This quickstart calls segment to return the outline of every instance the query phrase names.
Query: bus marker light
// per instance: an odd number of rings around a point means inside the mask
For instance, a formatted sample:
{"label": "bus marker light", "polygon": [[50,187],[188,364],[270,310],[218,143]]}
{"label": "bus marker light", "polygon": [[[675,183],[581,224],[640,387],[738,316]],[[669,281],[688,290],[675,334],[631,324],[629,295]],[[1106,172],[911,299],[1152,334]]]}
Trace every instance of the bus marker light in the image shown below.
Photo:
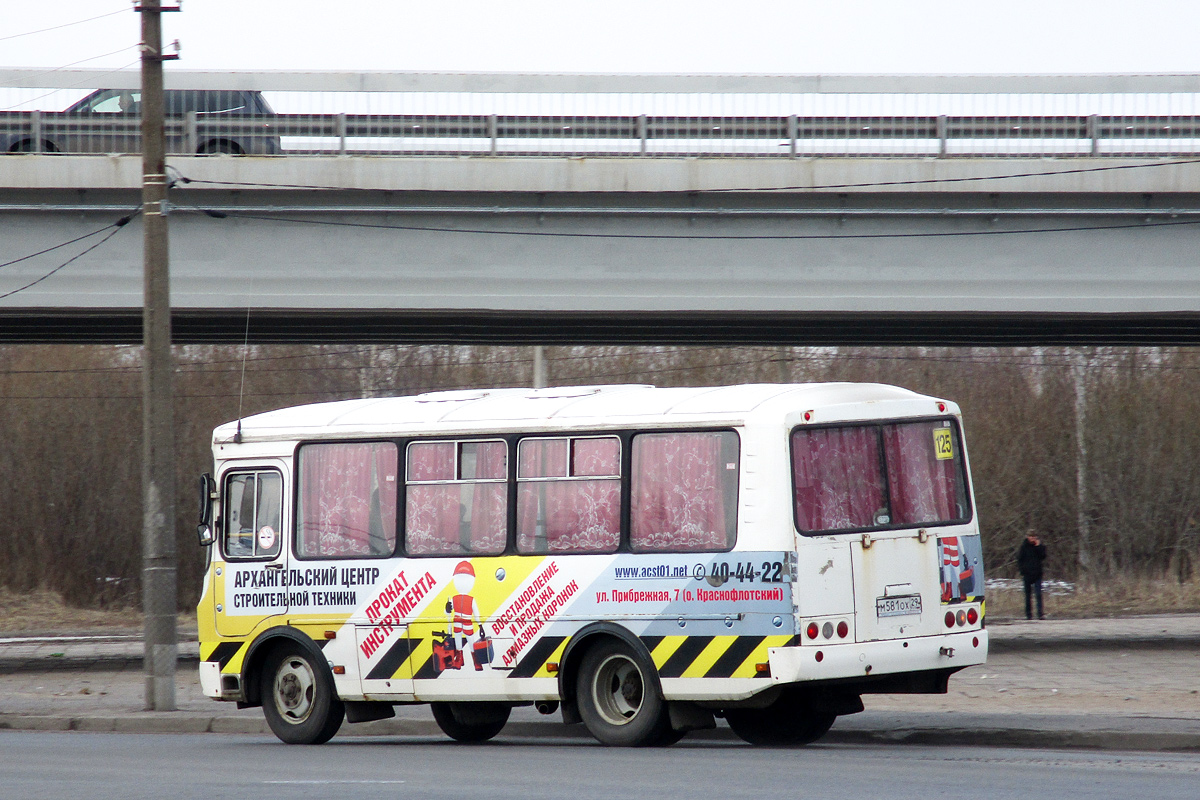
{"label": "bus marker light", "polygon": [[955,616],[953,611],[947,611],[945,617],[945,623],[948,628],[954,627],[955,621]]}
{"label": "bus marker light", "polygon": [[978,611],[974,608],[970,608],[967,613],[967,620],[971,625],[975,624],[978,620]]}
{"label": "bus marker light", "polygon": [[845,638],[848,634],[848,624],[844,621],[840,621],[837,626],[837,634],[839,638]]}
{"label": "bus marker light", "polygon": [[333,673],[339,675],[344,675],[346,671],[344,666],[337,665],[332,668]]}
{"label": "bus marker light", "polygon": [[977,648],[979,645],[979,641],[978,637],[973,637],[973,646]]}
{"label": "bus marker light", "polygon": [[331,640],[336,639],[336,631],[330,630],[325,630],[324,633],[324,638],[327,640]]}
{"label": "bus marker light", "polygon": [[546,662],[546,671],[549,673],[557,673],[559,670],[559,662]]}
{"label": "bus marker light", "polygon": [[939,412],[945,412],[946,408],[945,404],[941,402],[937,402],[937,407]]}
{"label": "bus marker light", "polygon": [[755,663],[755,672],[758,674],[770,676],[770,667],[769,663],[763,662],[765,663]]}
{"label": "bus marker light", "polygon": [[817,651],[815,655],[815,660],[819,663],[823,661],[824,656],[822,651]]}
{"label": "bus marker light", "polygon": [[819,629],[817,623],[813,622],[810,622],[806,629],[807,636],[811,639],[816,639],[819,634]]}
{"label": "bus marker light", "polygon": [[812,417],[812,412],[811,410],[809,411],[805,411],[803,417],[806,422],[811,421]]}

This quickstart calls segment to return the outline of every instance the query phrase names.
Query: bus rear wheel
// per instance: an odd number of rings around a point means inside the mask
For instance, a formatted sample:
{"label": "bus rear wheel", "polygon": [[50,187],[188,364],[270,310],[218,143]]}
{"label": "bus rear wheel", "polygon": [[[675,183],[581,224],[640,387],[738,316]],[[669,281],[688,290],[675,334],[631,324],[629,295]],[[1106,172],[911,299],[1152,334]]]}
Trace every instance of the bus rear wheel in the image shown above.
{"label": "bus rear wheel", "polygon": [[499,734],[507,722],[512,708],[505,704],[482,702],[434,702],[430,704],[435,721],[441,730],[448,736],[457,741],[467,743],[487,741]]}
{"label": "bus rear wheel", "polygon": [[751,744],[769,746],[793,746],[809,744],[818,740],[828,732],[838,716],[831,712],[817,710],[802,697],[792,694],[783,694],[774,703],[764,708],[743,708],[725,709],[724,716],[730,727],[738,737]]}
{"label": "bus rear wheel", "polygon": [[671,730],[666,704],[657,690],[653,677],[653,667],[624,643],[612,638],[594,645],[584,654],[576,685],[576,700],[580,714],[587,729],[597,740],[606,745],[637,747],[670,743]]}
{"label": "bus rear wheel", "polygon": [[321,744],[332,738],[341,726],[345,713],[344,704],[337,698],[332,678],[326,665],[296,642],[282,642],[267,655],[261,677],[261,694],[264,714],[270,728],[281,741],[291,744]]}

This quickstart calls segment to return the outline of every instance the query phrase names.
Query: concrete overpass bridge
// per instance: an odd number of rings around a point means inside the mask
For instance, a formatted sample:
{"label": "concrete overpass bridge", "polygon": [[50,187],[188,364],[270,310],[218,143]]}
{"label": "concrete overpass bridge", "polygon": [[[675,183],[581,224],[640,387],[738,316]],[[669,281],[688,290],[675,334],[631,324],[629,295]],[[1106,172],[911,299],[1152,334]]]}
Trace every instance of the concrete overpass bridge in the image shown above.
{"label": "concrete overpass bridge", "polygon": [[[171,155],[171,261],[175,340],[283,342],[665,342],[1030,344],[1037,343],[1200,343],[1200,76],[915,76],[867,77],[244,74],[169,73],[168,89],[261,91],[277,113],[250,118],[174,120],[182,142],[194,143],[216,125],[235,135],[279,136],[281,154],[265,156]],[[38,149],[0,157],[0,341],[141,342],[140,157],[122,152],[48,153]],[[134,90],[137,74],[89,78],[0,70],[0,85],[17,94],[0,126],[37,125],[40,132],[80,127],[104,141],[130,119],[66,119],[34,106],[44,83]]]}

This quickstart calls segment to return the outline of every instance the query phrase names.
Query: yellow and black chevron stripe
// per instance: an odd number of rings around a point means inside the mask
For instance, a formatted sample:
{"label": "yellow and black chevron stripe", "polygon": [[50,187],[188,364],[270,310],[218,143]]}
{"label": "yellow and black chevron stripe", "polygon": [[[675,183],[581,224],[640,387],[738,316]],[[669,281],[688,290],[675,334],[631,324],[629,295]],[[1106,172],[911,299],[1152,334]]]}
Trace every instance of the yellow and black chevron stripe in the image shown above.
{"label": "yellow and black chevron stripe", "polygon": [[769,673],[757,671],[755,665],[768,661],[768,648],[784,646],[794,642],[795,636],[684,636],[642,637],[661,678],[766,678]]}
{"label": "yellow and black chevron stripe", "polygon": [[[766,678],[768,673],[756,671],[756,663],[766,663],[768,648],[784,646],[794,643],[796,636],[688,636],[642,637],[661,678]],[[410,674],[415,680],[433,679],[439,676],[433,662],[431,639],[403,638],[395,643],[365,677],[369,679],[389,679]],[[553,677],[546,664],[559,661],[569,638],[558,636],[544,636],[530,647],[508,674],[508,678]]]}
{"label": "yellow and black chevron stripe", "polygon": [[200,643],[200,661],[219,663],[221,671],[225,671],[227,666],[236,658],[239,663],[244,656],[248,642],[240,641],[206,641]]}
{"label": "yellow and black chevron stripe", "polygon": [[[241,672],[243,661],[248,651],[250,641],[205,641],[200,643],[200,661],[219,663],[221,672]],[[314,640],[314,644],[323,650],[328,643],[327,639]]]}

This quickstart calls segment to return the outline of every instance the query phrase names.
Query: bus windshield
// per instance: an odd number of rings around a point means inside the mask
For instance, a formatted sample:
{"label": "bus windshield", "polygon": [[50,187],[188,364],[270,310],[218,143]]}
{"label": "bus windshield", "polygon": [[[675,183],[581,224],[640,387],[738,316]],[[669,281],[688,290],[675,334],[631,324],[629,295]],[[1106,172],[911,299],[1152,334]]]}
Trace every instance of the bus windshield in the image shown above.
{"label": "bus windshield", "polygon": [[795,519],[798,530],[807,533],[844,532],[966,522],[970,519],[964,464],[957,426],[950,420],[936,420],[797,429],[791,434]]}

